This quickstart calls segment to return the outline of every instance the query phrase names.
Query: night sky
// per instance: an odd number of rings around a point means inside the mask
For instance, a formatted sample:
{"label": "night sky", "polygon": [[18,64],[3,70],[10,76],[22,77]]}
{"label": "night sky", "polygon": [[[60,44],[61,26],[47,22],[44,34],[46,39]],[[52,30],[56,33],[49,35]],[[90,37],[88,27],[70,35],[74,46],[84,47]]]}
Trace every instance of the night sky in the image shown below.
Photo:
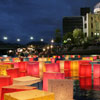
{"label": "night sky", "polygon": [[91,7],[92,11],[94,6],[94,5],[100,1],[100,0],[0,0],[0,40],[3,40],[3,36],[7,36],[8,38],[7,42],[13,43],[16,42],[16,39],[19,38],[21,39],[21,43],[27,43],[31,41],[29,38],[31,36],[35,37],[34,38],[34,41],[37,41],[41,39],[39,38],[43,38],[45,42],[46,41],[50,41],[54,36],[55,31],[58,27],[61,31],[62,29],[62,18],[65,16],[79,16],[80,14],[80,7]]}

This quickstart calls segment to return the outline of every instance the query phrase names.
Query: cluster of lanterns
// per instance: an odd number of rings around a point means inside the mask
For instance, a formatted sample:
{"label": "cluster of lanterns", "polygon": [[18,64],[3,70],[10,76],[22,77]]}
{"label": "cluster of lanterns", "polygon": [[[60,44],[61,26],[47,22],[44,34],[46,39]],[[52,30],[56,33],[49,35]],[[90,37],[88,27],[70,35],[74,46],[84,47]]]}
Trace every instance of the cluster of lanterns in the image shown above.
{"label": "cluster of lanterns", "polygon": [[[81,89],[92,89],[99,90],[100,84],[100,63],[97,59],[97,57],[99,61],[99,55],[98,58],[96,54],[96,56],[87,57],[83,57],[79,55],[67,55],[57,56],[47,57],[43,57],[39,58],[39,57],[35,55],[34,57],[25,57],[21,58],[17,57],[16,58],[6,57],[0,58],[0,92],[2,93],[1,89],[3,89],[3,86],[8,86],[13,84],[14,77],[15,78],[16,78],[28,76],[36,77],[41,79],[42,81],[43,79],[43,90],[47,91],[49,86],[48,80],[51,79],[64,81],[64,80],[68,79],[69,81],[74,80],[79,80],[79,84]],[[38,58],[37,60],[35,59]],[[55,99],[50,99],[53,100]],[[92,86],[93,84],[93,88]],[[8,90],[9,92],[9,89]]]}

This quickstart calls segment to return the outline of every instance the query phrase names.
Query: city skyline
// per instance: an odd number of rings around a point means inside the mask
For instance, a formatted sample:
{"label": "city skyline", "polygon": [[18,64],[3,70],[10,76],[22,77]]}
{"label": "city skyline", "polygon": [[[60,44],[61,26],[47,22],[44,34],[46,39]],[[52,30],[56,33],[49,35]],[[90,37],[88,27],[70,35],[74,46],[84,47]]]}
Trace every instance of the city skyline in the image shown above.
{"label": "city skyline", "polygon": [[[92,11],[93,9],[93,7],[100,1],[98,0],[61,0],[42,0],[42,3],[41,0],[0,0],[0,40],[4,41],[3,40],[3,37],[8,37],[8,38],[7,42],[11,42],[9,43],[16,42],[18,38],[19,39],[21,40],[17,42],[23,43],[27,43],[33,40],[35,41],[39,41],[41,39],[45,39],[43,40],[47,42],[49,41],[54,37],[54,33],[57,28],[59,28],[62,32],[62,20],[64,16],[80,16],[80,8],[83,7],[90,7]],[[33,39],[31,38],[30,40],[30,37],[33,37]]]}

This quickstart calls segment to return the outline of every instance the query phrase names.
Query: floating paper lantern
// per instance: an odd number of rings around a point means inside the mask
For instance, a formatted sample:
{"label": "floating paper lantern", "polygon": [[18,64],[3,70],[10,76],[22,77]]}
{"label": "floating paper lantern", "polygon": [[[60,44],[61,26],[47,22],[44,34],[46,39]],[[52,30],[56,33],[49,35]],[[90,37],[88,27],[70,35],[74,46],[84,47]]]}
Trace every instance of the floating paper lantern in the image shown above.
{"label": "floating paper lantern", "polygon": [[7,69],[7,75],[9,75],[13,81],[13,78],[15,78],[19,77],[19,68],[14,68],[10,69]]}
{"label": "floating paper lantern", "polygon": [[65,77],[70,78],[71,76],[71,61],[65,61],[64,63],[64,67]]}
{"label": "floating paper lantern", "polygon": [[75,79],[79,77],[79,65],[78,61],[71,61],[71,76],[74,80],[75,77]]}
{"label": "floating paper lantern", "polygon": [[85,63],[84,64],[80,64],[79,71],[79,76],[82,77],[91,77],[91,73],[92,69],[91,64]]}
{"label": "floating paper lantern", "polygon": [[51,58],[51,63],[55,63],[55,58]]}
{"label": "floating paper lantern", "polygon": [[54,95],[55,94],[50,92],[38,90],[30,90],[28,91],[22,91],[18,92],[10,93],[5,94],[4,98],[6,99],[4,100],[15,100],[13,99],[18,100],[55,100]]}
{"label": "floating paper lantern", "polygon": [[11,77],[9,76],[0,76],[0,99],[1,97],[1,90],[3,86],[7,86],[12,84],[11,79]]}
{"label": "floating paper lantern", "polygon": [[60,72],[63,73],[64,73],[64,65],[65,67],[64,62],[66,61],[61,60],[57,60],[56,63],[58,63],[60,66]]}
{"label": "floating paper lantern", "polygon": [[22,91],[32,90],[36,89],[36,87],[26,86],[21,85],[23,86],[18,85],[20,86],[9,85],[11,86],[6,86],[2,88],[1,100],[4,100],[4,94],[7,93],[17,92]]}
{"label": "floating paper lantern", "polygon": [[47,91],[48,89],[48,79],[64,79],[65,77],[64,73],[53,73],[49,72],[51,73],[47,72],[44,72],[43,75],[43,90]]}
{"label": "floating paper lantern", "polygon": [[53,92],[55,95],[55,100],[73,100],[73,81],[72,80],[62,79],[57,80],[59,79],[51,79],[49,80],[48,81],[48,91]]}
{"label": "floating paper lantern", "polygon": [[19,62],[19,71],[22,72],[26,72],[28,62]]}
{"label": "floating paper lantern", "polygon": [[60,67],[58,63],[52,63],[50,64],[45,64],[45,71],[43,72],[60,72]]}
{"label": "floating paper lantern", "polygon": [[39,63],[34,63],[30,62],[32,63],[28,63],[27,70],[27,75],[39,77]]}
{"label": "floating paper lantern", "polygon": [[95,90],[100,90],[100,64],[94,64],[93,67],[93,86]]}
{"label": "floating paper lantern", "polygon": [[33,58],[29,58],[29,61],[32,62],[33,62]]}
{"label": "floating paper lantern", "polygon": [[20,62],[20,58],[12,58],[13,60],[13,62]]}

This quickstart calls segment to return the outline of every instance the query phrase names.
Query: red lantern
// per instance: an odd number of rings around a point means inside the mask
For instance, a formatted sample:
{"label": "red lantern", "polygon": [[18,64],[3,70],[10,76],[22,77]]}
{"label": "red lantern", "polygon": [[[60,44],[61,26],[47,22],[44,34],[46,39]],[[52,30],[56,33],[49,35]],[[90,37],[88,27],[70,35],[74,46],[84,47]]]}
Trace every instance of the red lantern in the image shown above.
{"label": "red lantern", "polygon": [[27,63],[29,62],[19,62],[19,71],[21,72],[25,72],[27,68]]}
{"label": "red lantern", "polygon": [[28,63],[27,70],[27,75],[39,77],[39,63],[34,63],[30,62],[32,63]]}
{"label": "red lantern", "polygon": [[79,77],[91,77],[91,73],[92,69],[91,64],[85,63],[81,64],[80,63],[79,72]]}
{"label": "red lantern", "polygon": [[64,73],[54,73],[44,72],[43,75],[43,90],[47,91],[48,89],[48,79],[65,79],[65,77]]}
{"label": "red lantern", "polygon": [[60,67],[58,63],[53,63],[51,64],[45,64],[46,73],[47,72],[60,72]]}
{"label": "red lantern", "polygon": [[33,62],[33,58],[29,58],[29,61],[32,62]]}
{"label": "red lantern", "polygon": [[10,69],[7,69],[7,75],[11,76],[12,81],[14,77],[15,78],[19,77],[19,68],[14,68]]}
{"label": "red lantern", "polygon": [[0,76],[0,98],[1,96],[1,90],[3,86],[7,86],[12,84],[11,77],[9,76]]}
{"label": "red lantern", "polygon": [[100,64],[94,64],[93,67],[93,86],[95,90],[100,90]]}
{"label": "red lantern", "polygon": [[64,67],[65,77],[70,78],[71,76],[71,69],[70,62],[72,61],[65,61],[64,63]]}
{"label": "red lantern", "polygon": [[4,100],[4,95],[5,93],[9,93],[21,91],[24,91],[36,89],[36,87],[26,86],[18,86],[20,85],[16,86],[12,85],[11,86],[7,86],[2,88],[1,100]]}

